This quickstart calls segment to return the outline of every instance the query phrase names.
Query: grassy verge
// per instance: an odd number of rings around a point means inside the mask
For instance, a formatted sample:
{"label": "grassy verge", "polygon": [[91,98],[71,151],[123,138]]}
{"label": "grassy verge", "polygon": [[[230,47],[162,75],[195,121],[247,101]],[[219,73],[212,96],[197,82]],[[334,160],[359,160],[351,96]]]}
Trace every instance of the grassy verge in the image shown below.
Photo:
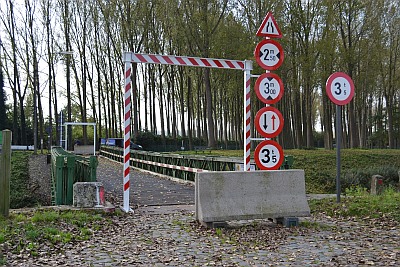
{"label": "grassy verge", "polygon": [[11,213],[10,217],[6,218],[0,216],[0,266],[6,264],[5,253],[10,252],[15,254],[26,253],[30,256],[34,257],[38,256],[38,251],[46,251],[50,255],[58,252],[62,244],[71,243],[78,241],[90,239],[94,232],[110,222],[107,214],[101,213],[94,211],[69,211],[47,210],[40,210],[29,212]]}
{"label": "grassy verge", "polygon": [[[342,193],[346,190],[357,186],[369,189],[372,175],[379,174],[385,177],[384,184],[397,187],[399,179],[398,172],[400,169],[400,150],[376,149],[367,150],[359,149],[343,149],[341,155],[341,179]],[[286,150],[285,154],[294,156],[294,164],[293,168],[305,169],[306,187],[308,193],[334,193],[336,182],[336,150],[322,150]]]}
{"label": "grassy verge", "polygon": [[30,207],[37,205],[38,201],[31,193],[29,186],[29,166],[28,164],[31,153],[27,152],[13,151],[11,159],[11,167],[10,190],[10,208],[15,209],[15,208]]}
{"label": "grassy verge", "polygon": [[330,199],[314,200],[310,201],[310,208],[313,213],[325,213],[325,214],[333,217],[358,218],[386,218],[390,220],[394,220],[400,223],[400,193],[392,187],[387,188],[383,194],[379,195],[370,195],[365,188],[356,187],[346,191],[346,197],[341,199],[341,203],[336,203],[336,198]]}
{"label": "grassy verge", "polygon": [[[395,186],[397,186],[399,179],[398,172],[400,169],[400,150],[378,149],[343,149],[341,153],[341,183],[343,192],[347,189],[356,186],[360,186],[369,189],[371,175],[379,174],[385,177],[385,184]],[[334,193],[336,189],[336,150],[326,150],[322,149],[306,150],[293,149],[284,151],[284,155],[292,155],[294,159],[293,169],[305,169],[306,189],[307,193]],[[243,151],[239,150],[212,150],[203,155],[211,156],[239,157],[243,157]],[[195,151],[187,151],[186,154],[195,154]]]}

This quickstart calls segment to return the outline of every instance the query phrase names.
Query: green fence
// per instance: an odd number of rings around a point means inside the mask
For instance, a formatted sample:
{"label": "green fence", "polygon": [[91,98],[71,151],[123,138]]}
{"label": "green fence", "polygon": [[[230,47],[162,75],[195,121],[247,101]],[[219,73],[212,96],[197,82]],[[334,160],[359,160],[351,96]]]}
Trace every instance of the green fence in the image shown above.
{"label": "green fence", "polygon": [[[134,167],[186,180],[194,181],[195,173],[203,170],[214,171],[235,171],[239,165],[243,165],[243,159],[241,158],[216,156],[205,156],[208,154],[194,155],[184,155],[168,153],[151,152],[147,151],[131,150],[131,156],[130,165]],[[106,146],[101,146],[100,155],[101,155],[116,161],[122,162],[123,158],[123,149],[121,148]],[[293,164],[293,156],[286,156],[281,168],[282,169],[290,169]]]}
{"label": "green fence", "polygon": [[96,156],[84,157],[67,152],[60,147],[52,147],[51,152],[52,189],[52,205],[71,205],[73,202],[73,184],[76,182],[96,182],[96,171],[98,163]]}

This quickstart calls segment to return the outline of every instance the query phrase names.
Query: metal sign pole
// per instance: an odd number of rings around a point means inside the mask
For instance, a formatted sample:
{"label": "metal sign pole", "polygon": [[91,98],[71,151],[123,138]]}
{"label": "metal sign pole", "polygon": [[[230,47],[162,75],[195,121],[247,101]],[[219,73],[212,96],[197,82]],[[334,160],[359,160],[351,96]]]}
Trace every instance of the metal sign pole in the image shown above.
{"label": "metal sign pole", "polygon": [[248,60],[245,61],[244,80],[244,119],[243,117],[244,123],[244,167],[244,171],[250,171],[251,166],[250,165],[250,160],[251,138],[250,140],[251,132],[250,126],[251,122],[251,106],[250,99],[251,93],[250,88],[250,84],[252,65],[252,61]]}
{"label": "metal sign pole", "polygon": [[62,145],[63,135],[63,113],[61,110],[60,114],[60,118],[61,116],[60,121],[60,127],[59,125],[60,129],[59,127],[60,131],[60,147],[62,147],[63,143]]}
{"label": "metal sign pole", "polygon": [[326,92],[331,101],[336,105],[336,148],[337,152],[336,159],[337,160],[336,177],[337,204],[340,202],[341,185],[340,187],[340,165],[341,167],[340,149],[342,137],[342,111],[341,106],[348,104],[352,99],[354,95],[354,84],[350,76],[342,72],[336,72],[328,77],[326,84]]}
{"label": "metal sign pole", "polygon": [[340,203],[340,199],[341,189],[340,180],[341,160],[340,150],[342,135],[341,137],[342,131],[342,127],[341,110],[342,110],[340,105],[336,105],[336,156],[336,160],[337,164],[336,169],[336,185],[337,199],[337,203]]}

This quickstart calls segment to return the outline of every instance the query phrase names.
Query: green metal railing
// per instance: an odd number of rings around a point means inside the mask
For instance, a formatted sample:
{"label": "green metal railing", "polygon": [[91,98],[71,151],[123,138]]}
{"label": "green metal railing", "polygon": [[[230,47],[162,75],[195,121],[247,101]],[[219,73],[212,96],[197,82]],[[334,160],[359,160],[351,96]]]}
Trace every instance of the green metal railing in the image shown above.
{"label": "green metal railing", "polygon": [[98,165],[97,157],[91,156],[88,158],[69,153],[64,150],[60,147],[52,147],[51,154],[52,192],[52,205],[71,205],[73,202],[73,184],[76,182],[96,182],[96,169]]}
{"label": "green metal railing", "polygon": [[[234,157],[207,156],[199,155],[184,155],[169,153],[150,152],[146,151],[131,150],[131,156],[130,165],[134,167],[186,180],[194,181],[195,173],[203,170],[214,171],[233,171],[237,170],[238,165],[243,164],[243,159]],[[117,147],[101,146],[100,155],[122,163],[123,157],[123,150]],[[290,169],[293,164],[293,156],[286,156],[281,168],[282,169]]]}

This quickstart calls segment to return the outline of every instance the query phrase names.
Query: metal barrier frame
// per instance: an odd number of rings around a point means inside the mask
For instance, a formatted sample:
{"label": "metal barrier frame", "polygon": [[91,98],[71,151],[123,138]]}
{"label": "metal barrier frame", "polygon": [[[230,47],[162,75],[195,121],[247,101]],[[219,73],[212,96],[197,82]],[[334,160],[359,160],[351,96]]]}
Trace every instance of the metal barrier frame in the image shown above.
{"label": "metal barrier frame", "polygon": [[94,130],[94,146],[93,155],[97,154],[96,153],[96,123],[78,122],[66,122],[64,123],[65,131],[64,150],[68,151],[67,150],[68,146],[67,147],[68,139],[68,134],[67,127],[70,126],[93,126]]}
{"label": "metal barrier frame", "polygon": [[130,134],[131,120],[131,77],[132,63],[141,63],[186,66],[224,69],[233,69],[243,71],[244,75],[244,116],[243,120],[244,128],[243,136],[244,140],[244,153],[243,160],[246,171],[250,171],[250,133],[250,87],[251,71],[253,68],[251,60],[245,60],[243,61],[237,60],[206,58],[168,55],[144,54],[129,52],[124,52],[122,59],[124,63],[124,76],[125,80],[124,97],[124,151],[123,184],[123,205],[122,209],[126,212],[130,212],[129,201],[130,177],[129,170],[130,146],[129,148],[131,133]]}

